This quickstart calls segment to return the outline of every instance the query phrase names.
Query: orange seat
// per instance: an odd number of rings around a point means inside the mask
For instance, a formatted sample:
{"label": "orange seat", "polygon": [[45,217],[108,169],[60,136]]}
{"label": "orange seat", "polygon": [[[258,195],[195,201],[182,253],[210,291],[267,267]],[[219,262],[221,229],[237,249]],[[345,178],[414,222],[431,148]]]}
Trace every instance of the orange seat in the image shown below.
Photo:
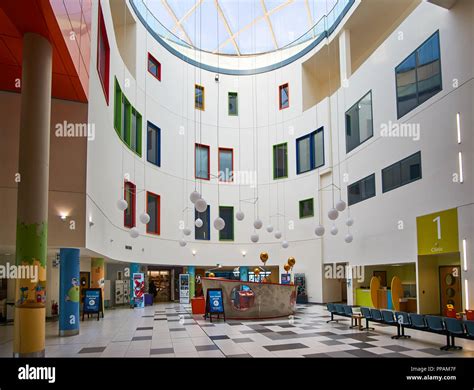
{"label": "orange seat", "polygon": [[470,321],[474,321],[474,310],[468,310],[466,309],[465,311],[466,315],[466,319]]}

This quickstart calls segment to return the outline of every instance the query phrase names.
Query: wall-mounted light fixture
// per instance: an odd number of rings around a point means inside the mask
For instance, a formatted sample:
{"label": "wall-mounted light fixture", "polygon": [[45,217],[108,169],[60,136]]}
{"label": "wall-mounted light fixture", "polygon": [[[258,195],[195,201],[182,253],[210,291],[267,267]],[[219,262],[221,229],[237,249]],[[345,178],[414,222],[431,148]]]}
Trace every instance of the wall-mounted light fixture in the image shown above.
{"label": "wall-mounted light fixture", "polygon": [[195,256],[196,256],[197,252],[197,251],[193,249],[192,251],[192,255]]}
{"label": "wall-mounted light fixture", "polygon": [[468,279],[465,279],[465,297],[465,304],[466,309],[469,309],[469,292]]}
{"label": "wall-mounted light fixture", "polygon": [[247,253],[245,250],[242,250],[241,253],[243,257],[245,257]]}
{"label": "wall-mounted light fixture", "polygon": [[460,119],[460,115],[459,111],[456,115],[457,134],[457,141],[459,145],[461,142],[461,126]]}
{"label": "wall-mounted light fixture", "polygon": [[64,213],[61,213],[60,216],[59,216],[62,221],[66,221],[67,217],[68,216]]}
{"label": "wall-mounted light fixture", "polygon": [[464,271],[467,271],[467,240],[465,239],[462,240],[463,259],[463,267]]}
{"label": "wall-mounted light fixture", "polygon": [[459,179],[460,183],[463,183],[464,179],[463,176],[463,167],[462,152],[459,152],[458,154],[459,172]]}

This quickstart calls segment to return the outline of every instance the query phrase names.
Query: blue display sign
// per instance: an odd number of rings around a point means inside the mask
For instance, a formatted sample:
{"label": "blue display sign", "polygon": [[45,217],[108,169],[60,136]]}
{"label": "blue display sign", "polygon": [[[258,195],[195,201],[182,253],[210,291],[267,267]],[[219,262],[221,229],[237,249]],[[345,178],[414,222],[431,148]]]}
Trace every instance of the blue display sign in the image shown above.
{"label": "blue display sign", "polygon": [[209,308],[209,312],[212,313],[222,313],[224,312],[223,303],[222,290],[218,289],[214,290],[208,290]]}
{"label": "blue display sign", "polygon": [[100,289],[87,289],[89,290],[85,290],[84,307],[84,312],[89,313],[94,313],[99,312],[101,303],[101,293]]}

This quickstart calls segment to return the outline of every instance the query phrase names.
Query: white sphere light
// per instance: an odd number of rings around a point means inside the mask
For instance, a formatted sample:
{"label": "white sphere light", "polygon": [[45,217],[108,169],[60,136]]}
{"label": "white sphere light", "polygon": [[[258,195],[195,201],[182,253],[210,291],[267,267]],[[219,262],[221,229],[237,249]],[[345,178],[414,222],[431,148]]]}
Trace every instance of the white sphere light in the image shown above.
{"label": "white sphere light", "polygon": [[124,211],[128,208],[128,204],[126,200],[125,199],[121,199],[117,201],[117,207],[120,211]]}
{"label": "white sphere light", "polygon": [[341,199],[342,200],[337,201],[336,205],[335,206],[336,209],[341,212],[345,210],[346,206],[346,202]]}
{"label": "white sphere light", "polygon": [[286,240],[282,242],[281,246],[285,249],[289,247],[289,245],[288,240],[287,242]]}
{"label": "white sphere light", "polygon": [[135,227],[133,227],[133,228],[129,230],[131,231],[129,233],[132,238],[137,238],[139,235],[139,230]]}
{"label": "white sphere light", "polygon": [[277,230],[274,235],[274,236],[276,239],[280,239],[282,237],[282,233],[281,232]]}
{"label": "white sphere light", "polygon": [[179,244],[181,247],[185,247],[187,244],[187,242],[183,239],[182,238],[179,242]]}
{"label": "white sphere light", "polygon": [[144,224],[148,224],[150,221],[150,215],[147,213],[145,212],[141,214],[139,218],[141,223]]}
{"label": "white sphere light", "polygon": [[337,235],[338,231],[337,225],[336,227],[335,225],[333,226],[332,227],[330,231],[332,235]]}
{"label": "white sphere light", "polygon": [[339,211],[334,208],[333,208],[328,211],[328,218],[331,220],[335,220],[337,219],[339,214],[338,212]]}
{"label": "white sphere light", "polygon": [[225,226],[225,221],[220,217],[219,217],[215,219],[213,225],[214,223],[214,228],[219,231],[223,230]]}
{"label": "white sphere light", "polygon": [[346,222],[346,225],[350,227],[351,226],[354,224],[354,221],[352,217],[349,217]]}
{"label": "white sphere light", "polygon": [[197,228],[201,228],[203,225],[203,223],[202,219],[199,218],[195,220],[195,225]]}
{"label": "white sphere light", "polygon": [[315,228],[315,232],[314,230],[316,236],[320,237],[324,235],[325,231],[325,230],[324,226],[320,225],[319,225]]}
{"label": "white sphere light", "polygon": [[259,235],[255,233],[250,236],[250,240],[254,243],[258,242],[259,240]]}
{"label": "white sphere light", "polygon": [[347,243],[351,243],[353,241],[353,237],[352,234],[348,233],[345,237],[345,242]]}
{"label": "white sphere light", "polygon": [[206,211],[207,209],[207,203],[202,197],[195,202],[195,207],[198,212],[202,213]]}
{"label": "white sphere light", "polygon": [[240,209],[236,214],[236,218],[238,221],[242,221],[244,219],[245,215]]}
{"label": "white sphere light", "polygon": [[183,230],[183,234],[186,236],[189,236],[191,233],[191,229],[187,227],[186,226]]}
{"label": "white sphere light", "polygon": [[274,229],[272,225],[270,223],[266,228],[266,229],[268,233],[272,233]]}
{"label": "white sphere light", "polygon": [[197,191],[196,190],[194,191],[190,194],[190,200],[194,205],[196,201],[201,198],[201,194]]}
{"label": "white sphere light", "polygon": [[254,225],[255,229],[261,229],[263,225],[263,222],[259,219],[258,218],[254,221]]}

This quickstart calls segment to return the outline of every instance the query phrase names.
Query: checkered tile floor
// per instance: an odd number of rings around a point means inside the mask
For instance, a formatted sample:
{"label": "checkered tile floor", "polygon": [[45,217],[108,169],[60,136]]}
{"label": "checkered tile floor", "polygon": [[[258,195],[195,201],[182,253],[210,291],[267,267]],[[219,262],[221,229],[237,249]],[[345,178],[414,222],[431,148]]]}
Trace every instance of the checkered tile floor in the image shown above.
{"label": "checkered tile floor", "polygon": [[[474,357],[474,341],[459,340],[459,344],[465,348],[461,351],[446,352],[439,350],[446,339],[442,336],[410,330],[406,332],[413,338],[402,340],[394,340],[389,337],[395,333],[395,327],[374,325],[375,331],[361,331],[349,328],[349,320],[342,319],[337,323],[325,323],[330,318],[324,307],[317,305],[298,305],[297,311],[293,317],[266,321],[218,321],[211,323],[200,316],[190,315],[190,306],[168,303],[134,310],[123,308],[106,311],[105,318],[98,321],[91,319],[81,323],[80,335],[68,337],[58,337],[57,323],[47,323],[46,353],[47,357]],[[10,357],[12,353],[13,326],[0,326],[0,356]]]}

